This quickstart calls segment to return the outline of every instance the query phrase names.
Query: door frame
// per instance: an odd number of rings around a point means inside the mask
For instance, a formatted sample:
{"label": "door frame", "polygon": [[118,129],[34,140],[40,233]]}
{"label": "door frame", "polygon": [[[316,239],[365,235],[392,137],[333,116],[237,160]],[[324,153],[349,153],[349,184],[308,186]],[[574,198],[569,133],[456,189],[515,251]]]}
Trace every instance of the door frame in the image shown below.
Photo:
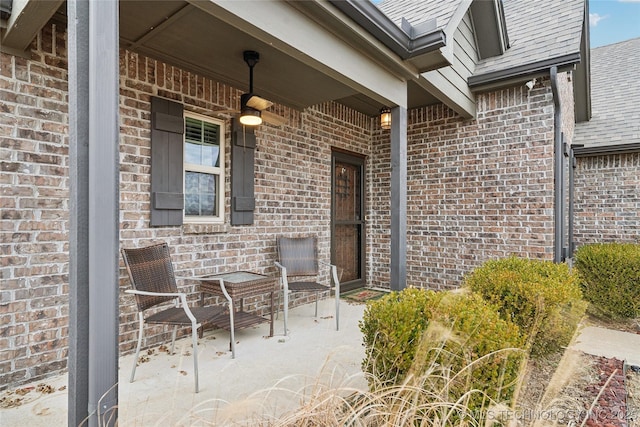
{"label": "door frame", "polygon": [[360,224],[360,278],[348,282],[340,283],[341,292],[355,289],[365,287],[367,282],[366,277],[367,252],[366,214],[366,195],[365,191],[366,187],[366,157],[363,155],[335,148],[332,148],[331,161],[331,223],[330,227],[331,237],[331,262],[334,263],[336,250],[335,245],[335,208],[336,186],[335,166],[336,162],[343,163],[347,163],[359,167],[361,176],[359,189],[361,197],[361,218],[353,223]]}

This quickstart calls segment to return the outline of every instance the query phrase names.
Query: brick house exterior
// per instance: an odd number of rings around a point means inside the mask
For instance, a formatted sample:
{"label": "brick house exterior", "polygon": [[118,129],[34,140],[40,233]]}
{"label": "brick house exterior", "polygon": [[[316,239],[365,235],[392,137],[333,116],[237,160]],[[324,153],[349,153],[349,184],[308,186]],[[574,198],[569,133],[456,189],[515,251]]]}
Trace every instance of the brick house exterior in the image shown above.
{"label": "brick house exterior", "polygon": [[[322,258],[329,257],[330,157],[332,148],[366,155],[368,176],[367,277],[368,286],[388,287],[389,171],[389,134],[378,129],[373,119],[335,103],[322,105],[300,112],[279,106],[290,123],[279,129],[264,127],[257,132],[256,173],[257,208],[253,227],[214,226],[149,227],[150,97],[156,95],[182,101],[188,110],[201,113],[231,106],[241,91],[123,49],[120,59],[121,169],[120,210],[122,247],[137,247],[159,241],[169,242],[177,274],[185,277],[222,271],[229,266],[273,274],[276,234],[317,234]],[[548,78],[529,91],[523,86],[478,95],[478,119],[464,119],[442,104],[411,111],[409,118],[408,259],[408,284],[440,289],[457,287],[464,274],[487,259],[514,254],[550,259],[551,255],[553,166],[551,160],[553,124],[552,103]],[[68,162],[65,30],[50,24],[35,39],[30,60],[2,54],[2,146],[3,222],[2,357],[2,386],[16,385],[65,368],[67,352],[68,316]],[[131,296],[120,293],[120,350],[127,353],[135,347],[136,329],[135,305]],[[149,345],[167,338],[162,327],[146,335]],[[125,272],[121,270],[121,292],[129,287]],[[195,283],[184,282],[195,298]],[[259,311],[265,302],[253,301]]]}
{"label": "brick house exterior", "polygon": [[[640,243],[640,173],[640,109],[637,100],[640,95],[640,83],[636,77],[640,72],[640,37],[601,47],[591,50],[593,116],[591,121],[577,124],[573,143],[580,145],[576,147],[575,192],[575,241],[577,245],[602,242],[621,242]],[[611,80],[612,74],[618,78]]]}
{"label": "brick house exterior", "polygon": [[[256,130],[254,223],[249,226],[230,226],[230,178],[225,175],[225,224],[150,227],[150,98],[154,96],[180,101],[187,111],[226,119],[225,146],[231,145],[230,118],[214,112],[237,107],[242,90],[130,50],[120,49],[120,123],[120,247],[138,247],[165,240],[170,246],[176,274],[181,277],[216,273],[234,268],[275,275],[276,235],[318,235],[321,259],[330,259],[331,183],[331,152],[346,151],[365,158],[366,183],[366,286],[389,288],[390,277],[391,145],[389,132],[381,130],[376,118],[336,102],[326,102],[300,110],[276,103],[274,111],[287,119],[283,127],[262,126]],[[407,285],[447,290],[459,286],[465,274],[488,259],[512,255],[553,259],[554,189],[554,102],[549,75],[539,76],[531,90],[521,82],[475,93],[476,116],[468,119],[443,102],[407,111]],[[29,48],[30,58],[0,52],[0,102],[2,240],[0,306],[0,390],[65,370],[67,364],[69,312],[69,171],[67,34],[65,26],[51,20],[37,35]],[[134,350],[137,327],[134,298],[123,292],[131,286],[120,263],[119,324],[120,354]],[[585,206],[592,202],[582,199],[577,209],[577,238],[589,242],[605,227],[613,237],[624,234],[625,223],[618,222],[615,228],[592,219]],[[569,143],[573,139],[574,114],[571,72],[559,74],[563,132]],[[614,166],[609,173],[626,174],[632,189],[639,157],[631,155],[620,158],[626,169]],[[163,328],[148,328],[146,335],[148,346],[168,338]],[[578,185],[587,186],[607,173],[599,162],[597,171]],[[198,282],[186,280],[181,283],[195,301]],[[249,302],[251,310],[263,311],[268,303],[258,298]],[[587,174],[589,163],[581,162],[577,174]],[[224,163],[230,168],[230,151],[226,149]]]}
{"label": "brick house exterior", "polygon": [[640,243],[640,178],[638,173],[640,166],[640,152],[581,157],[577,159],[576,177],[575,220],[575,240],[577,245],[608,242],[617,242]]}

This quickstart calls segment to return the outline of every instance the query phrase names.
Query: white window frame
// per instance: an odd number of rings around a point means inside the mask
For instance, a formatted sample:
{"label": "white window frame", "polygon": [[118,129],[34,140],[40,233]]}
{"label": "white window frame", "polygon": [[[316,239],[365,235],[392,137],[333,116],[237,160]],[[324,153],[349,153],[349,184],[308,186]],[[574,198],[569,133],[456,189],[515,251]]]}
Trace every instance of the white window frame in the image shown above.
{"label": "white window frame", "polygon": [[216,175],[218,176],[218,187],[216,190],[218,216],[202,216],[186,215],[186,209],[183,209],[183,223],[188,224],[223,224],[225,220],[225,137],[226,133],[224,121],[207,116],[191,112],[185,111],[184,114],[186,129],[186,117],[201,121],[210,123],[220,127],[219,138],[219,167],[209,167],[200,165],[190,164],[186,162],[186,153],[184,153],[186,146],[186,131],[184,132],[183,145],[183,154],[185,159],[183,163],[183,192],[186,198],[186,172],[198,172]]}

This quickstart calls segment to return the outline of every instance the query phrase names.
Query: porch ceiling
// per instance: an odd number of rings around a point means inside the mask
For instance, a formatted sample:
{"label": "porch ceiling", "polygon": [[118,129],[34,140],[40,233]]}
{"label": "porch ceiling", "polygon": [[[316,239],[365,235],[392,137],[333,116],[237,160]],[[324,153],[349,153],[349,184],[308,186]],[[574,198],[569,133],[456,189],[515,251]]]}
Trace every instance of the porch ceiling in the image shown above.
{"label": "porch ceiling", "polygon": [[120,38],[122,47],[159,59],[247,91],[249,82],[249,70],[243,59],[243,50],[254,50],[260,52],[260,61],[254,69],[254,91],[260,95],[275,102],[299,109],[327,101],[336,100],[370,116],[377,115],[382,104],[296,58],[185,1],[164,1],[160,2],[138,1],[120,1]]}
{"label": "porch ceiling", "polygon": [[[249,71],[241,53],[245,50],[257,50],[262,57],[254,70],[254,92],[274,102],[298,109],[328,101],[336,101],[370,116],[377,116],[381,107],[399,105],[413,108],[440,102],[436,97],[414,82],[420,75],[412,64],[390,50],[380,40],[329,4],[312,2],[235,2],[191,0],[120,0],[120,46],[230,85],[244,91],[248,90]],[[2,42],[0,50],[26,56],[25,50],[50,17],[59,22],[66,22],[66,2],[58,0],[48,2],[49,9],[40,11],[42,2],[35,0],[25,0],[21,12],[17,8],[0,35]],[[439,58],[440,52],[436,50],[428,54]],[[18,26],[18,16],[25,21]]]}
{"label": "porch ceiling", "polygon": [[[243,59],[243,50],[257,50],[260,54],[260,61],[254,69],[254,91],[270,100],[299,109],[329,100],[334,100],[355,95],[355,91],[307,65],[186,2],[178,1],[149,2],[143,1],[121,1],[120,6],[120,30],[121,46],[168,62],[247,91],[249,82],[249,70]],[[370,99],[358,108],[368,114],[375,114],[380,107]]]}

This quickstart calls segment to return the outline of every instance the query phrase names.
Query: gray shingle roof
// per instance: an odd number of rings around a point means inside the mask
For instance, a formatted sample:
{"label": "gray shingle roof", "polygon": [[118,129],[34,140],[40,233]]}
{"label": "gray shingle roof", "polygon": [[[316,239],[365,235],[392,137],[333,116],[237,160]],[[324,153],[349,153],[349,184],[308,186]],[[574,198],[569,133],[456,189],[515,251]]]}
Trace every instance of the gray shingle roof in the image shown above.
{"label": "gray shingle roof", "polygon": [[[503,55],[483,59],[477,66],[474,77],[574,54],[579,54],[584,17],[585,0],[503,0],[504,11],[510,47]],[[436,25],[439,30],[446,27],[454,13],[463,3],[459,0],[384,0],[377,7],[399,26],[403,17],[414,26],[420,23],[436,18]]]}
{"label": "gray shingle roof", "polygon": [[584,0],[503,0],[504,10],[510,47],[503,55],[484,59],[477,66],[474,75],[480,75],[546,60],[580,52],[580,43],[581,39],[584,13]]}
{"label": "gray shingle roof", "polygon": [[591,50],[591,74],[592,118],[590,122],[577,123],[573,143],[587,146],[602,146],[632,143],[640,143],[640,80],[640,37],[611,45],[601,47]]}
{"label": "gray shingle roof", "polygon": [[461,3],[461,0],[437,0],[433,1],[417,0],[386,0],[376,5],[388,17],[397,25],[400,26],[403,17],[413,26],[430,20],[436,18],[436,29],[443,29],[448,23],[455,11]]}

